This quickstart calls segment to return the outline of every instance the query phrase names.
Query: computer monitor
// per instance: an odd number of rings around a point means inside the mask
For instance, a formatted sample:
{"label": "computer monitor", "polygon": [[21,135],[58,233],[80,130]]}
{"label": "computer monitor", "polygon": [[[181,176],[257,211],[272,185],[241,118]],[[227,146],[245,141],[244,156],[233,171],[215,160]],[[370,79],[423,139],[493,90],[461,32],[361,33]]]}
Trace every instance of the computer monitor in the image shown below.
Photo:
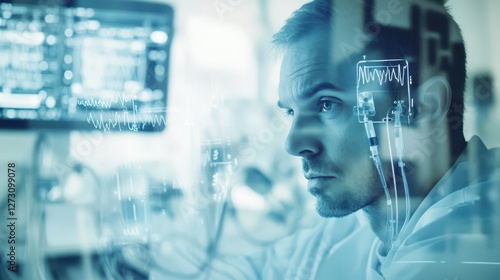
{"label": "computer monitor", "polygon": [[167,4],[148,2],[137,2],[122,0],[92,0],[82,1],[38,0],[0,1],[0,129],[45,129],[123,131],[162,131],[168,122],[166,114],[170,48],[173,34],[173,8]]}

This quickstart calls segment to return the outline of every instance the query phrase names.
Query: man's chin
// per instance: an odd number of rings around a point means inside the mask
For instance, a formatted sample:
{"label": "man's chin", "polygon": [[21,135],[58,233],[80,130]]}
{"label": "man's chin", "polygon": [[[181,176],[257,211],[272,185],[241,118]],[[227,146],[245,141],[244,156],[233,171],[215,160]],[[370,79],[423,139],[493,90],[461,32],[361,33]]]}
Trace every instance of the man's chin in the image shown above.
{"label": "man's chin", "polygon": [[357,211],[359,209],[351,209],[348,204],[346,200],[340,201],[334,201],[331,197],[320,195],[322,196],[317,196],[316,210],[319,215],[324,218],[339,218],[347,216]]}

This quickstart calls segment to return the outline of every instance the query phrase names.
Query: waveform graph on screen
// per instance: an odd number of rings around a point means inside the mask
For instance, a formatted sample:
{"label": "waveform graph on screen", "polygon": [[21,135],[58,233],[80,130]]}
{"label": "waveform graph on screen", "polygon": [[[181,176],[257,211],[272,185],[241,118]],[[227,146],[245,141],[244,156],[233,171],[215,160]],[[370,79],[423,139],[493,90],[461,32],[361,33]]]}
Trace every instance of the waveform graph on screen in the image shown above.
{"label": "waveform graph on screen", "polygon": [[[389,59],[385,60],[362,60],[356,65],[357,77],[357,96],[373,96],[374,107],[376,111],[372,120],[375,122],[384,122],[388,120],[387,117],[391,115],[391,110],[394,106],[394,102],[401,101],[404,105],[409,117],[411,114],[412,105],[411,92],[412,78],[410,74],[409,64],[407,60],[403,59]],[[358,97],[358,107],[362,106],[362,100]]]}
{"label": "waveform graph on screen", "polygon": [[392,83],[397,83],[404,87],[406,81],[405,79],[407,72],[407,65],[402,65],[398,63],[393,64],[379,65],[363,65],[358,67],[358,83],[364,84],[377,83],[382,86],[383,84]]}
{"label": "waveform graph on screen", "polygon": [[96,97],[77,99],[77,105],[80,111],[87,113],[86,122],[94,128],[103,131],[142,131],[148,129],[153,129],[160,130],[167,125],[167,121],[166,114],[167,110],[160,105],[156,108],[140,108],[137,104],[142,102],[136,95],[130,96],[123,92],[109,94],[107,98],[100,98]]}

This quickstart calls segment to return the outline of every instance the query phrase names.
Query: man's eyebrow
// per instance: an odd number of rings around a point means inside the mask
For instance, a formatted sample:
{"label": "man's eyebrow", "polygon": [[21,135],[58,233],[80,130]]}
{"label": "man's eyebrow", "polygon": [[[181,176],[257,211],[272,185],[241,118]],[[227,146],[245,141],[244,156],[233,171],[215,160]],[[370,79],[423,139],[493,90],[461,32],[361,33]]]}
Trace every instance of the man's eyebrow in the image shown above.
{"label": "man's eyebrow", "polygon": [[[303,93],[299,96],[299,99],[306,99],[310,98],[316,94],[318,92],[322,90],[331,90],[341,92],[346,92],[343,89],[329,82],[323,82],[312,87]],[[278,100],[277,106],[281,108],[288,108],[284,104],[279,101]]]}
{"label": "man's eyebrow", "polygon": [[326,82],[315,85],[303,93],[299,96],[299,99],[307,99],[313,96],[318,92],[322,90],[331,90],[341,92],[346,92],[343,89],[329,82]]}

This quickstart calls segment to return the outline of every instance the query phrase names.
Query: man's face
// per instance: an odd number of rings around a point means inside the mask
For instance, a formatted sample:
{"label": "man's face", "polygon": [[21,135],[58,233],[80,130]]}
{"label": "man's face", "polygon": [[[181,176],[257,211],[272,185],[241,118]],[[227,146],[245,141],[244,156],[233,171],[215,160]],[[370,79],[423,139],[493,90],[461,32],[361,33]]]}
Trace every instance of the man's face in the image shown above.
{"label": "man's face", "polygon": [[370,155],[367,136],[363,125],[353,113],[353,108],[356,104],[356,62],[345,62],[338,66],[332,63],[331,45],[326,31],[317,30],[289,47],[286,52],[281,66],[279,96],[279,104],[293,119],[285,145],[289,154],[302,158],[304,175],[308,180],[308,191],[317,198],[317,212],[324,217],[341,217],[352,213],[374,202],[384,193]]}

